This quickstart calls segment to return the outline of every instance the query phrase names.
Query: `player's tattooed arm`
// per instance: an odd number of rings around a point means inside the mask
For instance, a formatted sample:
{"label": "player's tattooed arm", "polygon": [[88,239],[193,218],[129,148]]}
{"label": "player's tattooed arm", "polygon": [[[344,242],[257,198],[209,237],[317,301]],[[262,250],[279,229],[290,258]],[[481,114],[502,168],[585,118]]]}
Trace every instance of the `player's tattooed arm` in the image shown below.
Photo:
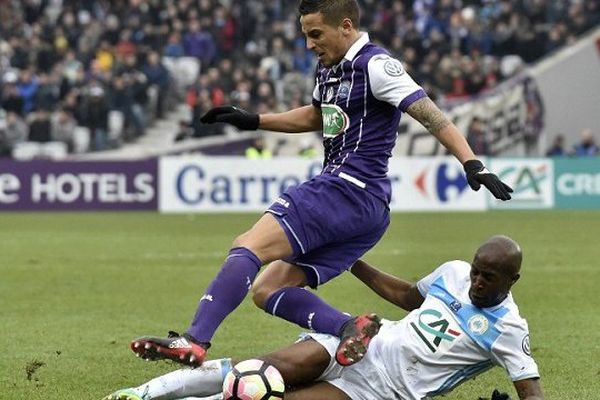
{"label": "player's tattooed arm", "polygon": [[458,129],[444,114],[429,97],[424,97],[414,102],[408,108],[406,112],[423,125],[429,132],[435,136],[440,143],[463,164],[468,160],[476,158],[465,137]]}
{"label": "player's tattooed arm", "polygon": [[437,137],[444,128],[452,124],[451,122],[429,97],[423,97],[410,105],[406,112],[419,122],[430,132]]}
{"label": "player's tattooed arm", "polygon": [[539,380],[540,379],[526,379],[514,382],[514,385],[520,400],[543,400],[544,398]]}

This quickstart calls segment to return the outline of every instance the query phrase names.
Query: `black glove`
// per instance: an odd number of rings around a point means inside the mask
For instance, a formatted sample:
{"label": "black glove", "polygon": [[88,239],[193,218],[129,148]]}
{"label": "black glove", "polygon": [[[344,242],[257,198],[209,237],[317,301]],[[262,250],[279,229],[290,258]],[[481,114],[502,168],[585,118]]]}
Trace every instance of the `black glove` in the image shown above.
{"label": "black glove", "polygon": [[235,126],[241,130],[257,130],[259,126],[259,115],[242,109],[234,106],[220,106],[222,107],[217,107],[210,110],[204,115],[200,119],[201,122],[210,124],[220,122],[228,123]]}
{"label": "black glove", "polygon": [[495,388],[492,394],[491,400],[511,400],[510,396],[506,393],[502,392],[500,392],[496,389]]}
{"label": "black glove", "polygon": [[463,166],[466,173],[468,183],[474,191],[478,191],[482,184],[498,199],[505,201],[511,199],[510,193],[514,190],[504,183],[494,174],[487,170],[481,161],[474,159],[465,162]]}

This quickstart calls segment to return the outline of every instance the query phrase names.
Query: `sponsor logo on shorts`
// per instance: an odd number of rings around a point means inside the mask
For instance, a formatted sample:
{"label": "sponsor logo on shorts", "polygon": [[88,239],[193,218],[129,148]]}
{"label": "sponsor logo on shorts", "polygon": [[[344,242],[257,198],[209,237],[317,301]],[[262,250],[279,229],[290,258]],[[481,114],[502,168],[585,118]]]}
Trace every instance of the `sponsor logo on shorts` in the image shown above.
{"label": "sponsor logo on shorts", "polygon": [[307,322],[309,329],[313,329],[312,325],[312,321],[314,317],[315,313],[316,312],[311,312],[308,316],[308,320]]}
{"label": "sponsor logo on shorts", "polygon": [[529,334],[527,334],[523,337],[522,342],[522,349],[525,354],[529,356],[531,356],[530,341]]}

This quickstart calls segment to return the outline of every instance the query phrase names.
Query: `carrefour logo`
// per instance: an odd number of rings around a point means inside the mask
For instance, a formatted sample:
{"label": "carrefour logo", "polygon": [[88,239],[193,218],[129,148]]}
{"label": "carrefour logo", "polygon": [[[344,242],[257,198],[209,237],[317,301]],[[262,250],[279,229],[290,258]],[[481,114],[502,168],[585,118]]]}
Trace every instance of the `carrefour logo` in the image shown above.
{"label": "carrefour logo", "polygon": [[435,197],[441,202],[449,202],[453,199],[452,193],[462,194],[464,192],[468,185],[465,175],[455,166],[448,163],[442,163],[438,165],[433,174],[429,174],[429,168],[426,168],[416,177],[415,184],[418,190],[426,197],[430,197],[429,189],[432,185],[427,184],[427,179],[434,179],[435,181],[433,187],[435,191]]}

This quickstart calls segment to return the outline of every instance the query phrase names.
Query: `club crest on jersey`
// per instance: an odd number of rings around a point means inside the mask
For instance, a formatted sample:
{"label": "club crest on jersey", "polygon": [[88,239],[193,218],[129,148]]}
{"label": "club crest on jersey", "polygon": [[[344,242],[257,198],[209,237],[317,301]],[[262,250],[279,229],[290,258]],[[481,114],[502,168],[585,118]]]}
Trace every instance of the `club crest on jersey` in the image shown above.
{"label": "club crest on jersey", "polygon": [[338,89],[338,98],[341,99],[345,99],[349,97],[351,85],[350,82],[347,81],[343,81],[340,85]]}
{"label": "club crest on jersey", "polygon": [[384,71],[389,75],[395,77],[401,76],[404,72],[402,65],[398,60],[391,59],[387,61],[386,61],[384,65]]}
{"label": "club crest on jersey", "polygon": [[468,319],[468,327],[471,332],[477,335],[482,335],[488,330],[489,326],[489,322],[485,315],[477,314]]}
{"label": "club crest on jersey", "polygon": [[349,118],[347,114],[338,106],[333,104],[322,104],[321,109],[323,124],[323,136],[326,138],[332,138],[344,132],[348,128],[349,124]]}

